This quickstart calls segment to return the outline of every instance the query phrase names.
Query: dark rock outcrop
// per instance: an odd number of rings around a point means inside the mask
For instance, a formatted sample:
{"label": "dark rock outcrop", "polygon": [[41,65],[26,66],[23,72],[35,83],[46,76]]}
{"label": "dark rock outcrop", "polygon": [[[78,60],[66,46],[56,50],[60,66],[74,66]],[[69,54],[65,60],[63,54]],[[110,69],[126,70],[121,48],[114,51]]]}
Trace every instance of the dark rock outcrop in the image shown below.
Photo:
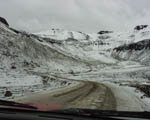
{"label": "dark rock outcrop", "polygon": [[135,27],[134,30],[138,31],[148,27],[148,25],[139,25]]}
{"label": "dark rock outcrop", "polygon": [[[144,85],[131,85],[131,87],[136,87],[136,88],[144,93],[144,96],[149,97],[150,97],[150,85],[146,85],[142,84]],[[142,98],[143,98],[143,97],[142,96]]]}
{"label": "dark rock outcrop", "polygon": [[106,34],[113,33],[113,31],[99,31],[98,34]]}
{"label": "dark rock outcrop", "polygon": [[119,51],[132,50],[137,50],[135,51],[145,49],[150,49],[150,39],[145,39],[147,40],[140,41],[136,43],[132,43],[127,45],[123,45],[116,48],[114,48],[114,50]]}
{"label": "dark rock outcrop", "polygon": [[0,18],[0,22],[1,22],[6,25],[9,26],[8,22],[6,21],[7,20],[1,17]]}
{"label": "dark rock outcrop", "polygon": [[120,60],[127,60],[139,62],[143,65],[150,66],[150,53],[149,55],[150,49],[150,39],[146,39],[135,43],[127,44],[125,44],[116,48],[114,48],[111,54],[112,56],[113,57]]}
{"label": "dark rock outcrop", "polygon": [[4,96],[7,97],[8,97],[12,96],[12,92],[7,90]]}

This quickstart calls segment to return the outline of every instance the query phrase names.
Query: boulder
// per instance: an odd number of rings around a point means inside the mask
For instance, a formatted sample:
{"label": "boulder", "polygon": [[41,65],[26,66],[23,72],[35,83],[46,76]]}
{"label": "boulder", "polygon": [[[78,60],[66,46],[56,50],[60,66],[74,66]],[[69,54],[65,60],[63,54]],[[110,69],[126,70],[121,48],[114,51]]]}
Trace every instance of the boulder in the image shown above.
{"label": "boulder", "polygon": [[6,91],[4,96],[7,97],[8,97],[12,96],[12,92],[8,90]]}

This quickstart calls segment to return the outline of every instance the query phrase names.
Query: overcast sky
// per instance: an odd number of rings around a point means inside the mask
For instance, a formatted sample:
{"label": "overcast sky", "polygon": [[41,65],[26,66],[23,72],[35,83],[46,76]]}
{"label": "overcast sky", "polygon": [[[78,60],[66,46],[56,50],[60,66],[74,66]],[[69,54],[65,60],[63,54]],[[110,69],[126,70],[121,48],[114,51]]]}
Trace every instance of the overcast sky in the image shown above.
{"label": "overcast sky", "polygon": [[1,17],[5,17],[11,26],[17,29],[20,29],[25,30],[31,32],[37,32],[53,28],[61,28],[69,30],[81,31],[86,32],[97,32],[100,30],[112,30],[119,31],[119,30],[123,31],[138,24],[150,24],[150,0],[0,0],[0,15]]}

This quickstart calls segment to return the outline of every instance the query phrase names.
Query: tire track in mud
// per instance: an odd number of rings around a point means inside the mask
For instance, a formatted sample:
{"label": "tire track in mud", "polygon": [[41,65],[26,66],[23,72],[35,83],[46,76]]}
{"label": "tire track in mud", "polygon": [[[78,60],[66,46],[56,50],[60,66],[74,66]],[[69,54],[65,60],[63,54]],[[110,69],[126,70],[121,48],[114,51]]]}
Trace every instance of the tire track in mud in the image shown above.
{"label": "tire track in mud", "polygon": [[102,84],[97,83],[93,82],[87,82],[86,84],[87,88],[83,88],[87,91],[85,92],[84,90],[82,94],[82,91],[77,91],[81,93],[81,95],[75,99],[68,104],[66,104],[67,107],[65,108],[71,108],[69,107],[78,108],[84,108],[93,109],[110,110],[115,110],[116,108],[116,103],[115,98],[113,94],[110,90],[110,89],[105,86]]}
{"label": "tire track in mud", "polygon": [[76,84],[78,85],[71,87],[66,88],[68,89],[61,89],[55,92],[51,93],[40,94],[40,93],[29,96],[26,96],[25,98],[17,100],[17,101],[25,103],[32,103],[41,104],[45,104],[45,106],[49,104],[53,104],[60,105],[63,109],[66,108],[84,108],[91,109],[110,110],[116,110],[116,101],[114,96],[110,89],[104,85],[99,83],[87,81],[79,81],[80,84]]}
{"label": "tire track in mud", "polygon": [[87,96],[88,96],[88,95],[91,91],[92,88],[93,90],[93,86],[88,83],[87,83],[82,86],[76,89],[71,90],[66,92],[67,93],[58,94],[60,95],[55,95],[53,96],[55,100],[58,99],[64,100],[63,101],[64,106],[67,105],[68,105],[73,102],[77,101],[78,102],[82,100]]}

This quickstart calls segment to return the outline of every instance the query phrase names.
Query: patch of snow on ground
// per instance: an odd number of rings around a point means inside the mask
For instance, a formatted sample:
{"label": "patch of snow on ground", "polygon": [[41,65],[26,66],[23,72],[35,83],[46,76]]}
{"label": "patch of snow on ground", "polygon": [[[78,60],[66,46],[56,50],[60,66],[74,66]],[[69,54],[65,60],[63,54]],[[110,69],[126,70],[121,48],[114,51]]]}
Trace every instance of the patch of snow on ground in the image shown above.
{"label": "patch of snow on ground", "polygon": [[143,96],[143,94],[135,89],[135,88],[130,87],[126,86],[120,86],[116,84],[108,82],[104,82],[104,84],[108,86],[112,91],[114,94],[117,101],[116,100],[117,104],[117,110],[120,111],[150,111],[150,99],[145,97],[145,98],[142,99],[141,96]]}

